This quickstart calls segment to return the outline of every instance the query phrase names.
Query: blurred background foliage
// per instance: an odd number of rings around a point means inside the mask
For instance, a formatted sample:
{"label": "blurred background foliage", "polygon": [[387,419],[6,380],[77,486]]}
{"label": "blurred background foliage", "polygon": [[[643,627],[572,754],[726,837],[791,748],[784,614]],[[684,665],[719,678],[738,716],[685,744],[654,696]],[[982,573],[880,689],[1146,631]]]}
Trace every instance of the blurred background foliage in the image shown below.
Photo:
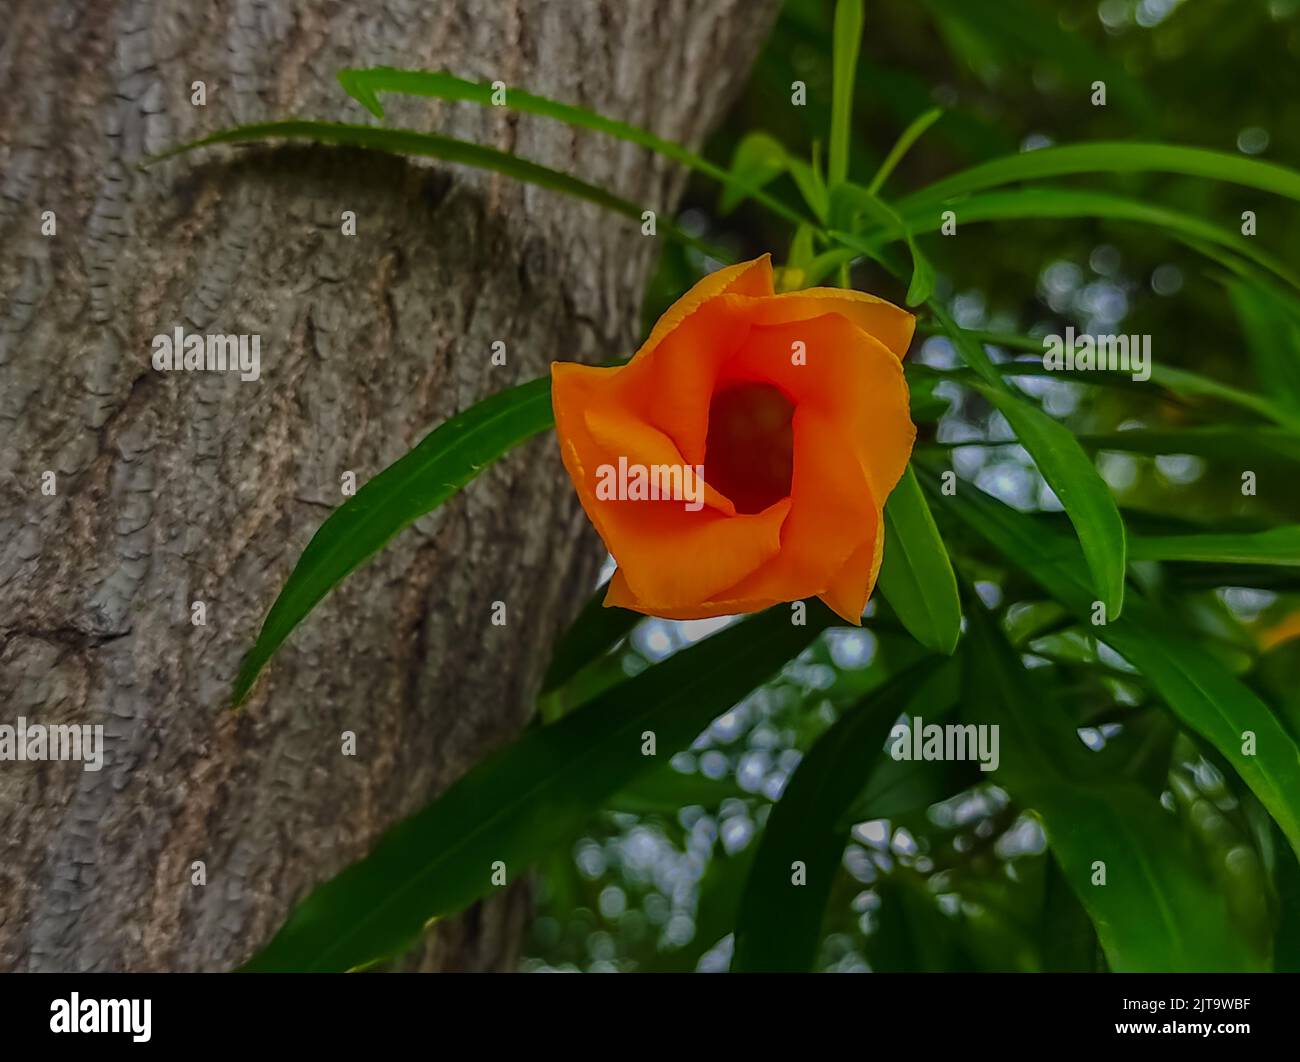
{"label": "blurred background foliage", "polygon": [[[945,113],[895,169],[882,191],[892,199],[985,159],[1055,144],[1104,139],[1158,140],[1300,163],[1300,0],[877,0],[869,4],[854,104],[850,176],[866,182],[907,124],[936,105]],[[716,720],[690,750],[623,791],[533,875],[536,910],[522,966],[527,970],[727,970],[747,872],[773,806],[802,757],[851,705],[923,655],[876,595],[863,630],[831,629],[773,680]],[[1035,809],[1018,805],[972,763],[899,763],[885,757],[845,820],[852,828],[824,916],[819,970],[1105,970],[1093,925],[1047,847]],[[1279,344],[1276,330],[1289,329],[1218,266],[1154,228],[1100,221],[1040,220],[961,227],[956,237],[923,236],[923,247],[938,271],[936,291],[961,326],[990,332],[1151,334],[1154,364],[1193,371],[1300,409],[1300,360],[1296,335]],[[1081,744],[1153,795],[1177,822],[1207,884],[1225,903],[1232,933],[1256,965],[1300,970],[1300,868],[1278,829],[1228,764],[1157,705],[1146,679],[1015,570],[944,531],[968,599],[990,609],[1030,670],[1052,678]],[[1157,533],[1202,528],[1259,530],[1300,521],[1294,446],[1229,406],[1178,398],[1121,377],[1110,387],[1028,376],[1017,383],[1089,445],[1133,532]],[[1300,590],[1294,567],[1137,562],[1133,568],[1147,594],[1171,604],[1194,626],[1206,652],[1223,660],[1300,734]],[[742,96],[705,154],[725,168],[745,134],[764,129],[795,154],[824,156],[831,111],[832,2],[790,0]],[[1059,513],[1060,506],[1001,417],[979,394],[924,371],[959,365],[949,341],[920,330],[909,357],[919,457],[948,455],[959,476],[1022,511]],[[1300,233],[1296,204],[1225,183],[1152,173],[1066,179],[1068,184],[1119,191],[1237,229],[1244,210],[1257,212],[1260,243],[1289,263]],[[548,720],[727,624],[640,620],[612,651],[542,702]],[[789,247],[791,227],[751,201],[723,214],[716,184],[693,177],[679,220],[686,229],[743,258]],[[713,261],[668,244],[644,310],[649,323]],[[961,718],[972,696],[967,677],[915,709],[927,718]],[[853,286],[902,302],[900,283],[867,261],[854,265]],[[1114,450],[1115,433],[1136,429],[1145,441]],[[1257,496],[1242,497],[1242,470],[1258,473]],[[807,106],[791,106],[791,82],[807,84]],[[798,190],[783,176],[771,189],[792,203]],[[1107,106],[1090,101],[1097,80],[1107,82]]]}

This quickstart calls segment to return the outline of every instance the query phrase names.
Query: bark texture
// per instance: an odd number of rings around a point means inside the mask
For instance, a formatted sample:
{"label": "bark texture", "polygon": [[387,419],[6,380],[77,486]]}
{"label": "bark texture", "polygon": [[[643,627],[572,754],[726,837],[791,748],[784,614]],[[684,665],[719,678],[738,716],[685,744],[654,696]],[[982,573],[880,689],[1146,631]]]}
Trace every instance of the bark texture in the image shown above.
{"label": "bark texture", "polygon": [[[226,710],[237,663],[310,535],[341,498],[341,476],[350,469],[363,484],[443,419],[493,392],[543,373],[554,357],[601,360],[634,344],[640,295],[656,248],[634,225],[558,195],[481,173],[319,148],[221,149],[140,171],[141,157],[232,124],[296,115],[367,122],[333,79],[342,66],[445,68],[588,106],[697,145],[743,79],[776,5],[752,0],[417,0],[18,0],[5,8],[0,64],[0,722],[103,724],[106,762],[98,773],[74,763],[0,763],[0,970],[222,970],[248,958],[311,887],[362,855],[381,831],[428,800],[525,723],[552,642],[590,589],[599,555],[564,478],[552,438],[534,440],[404,535],[324,602],[283,648],[239,716]],[[389,121],[484,142],[576,174],[653,208],[670,210],[683,179],[639,149],[501,110],[388,97]],[[522,923],[518,896],[491,901],[420,949],[426,968],[511,967]],[[180,326],[189,332],[261,335],[261,378],[152,370],[151,338]],[[508,626],[491,625],[492,602],[506,602]],[[507,344],[507,366],[491,366],[493,341]],[[341,755],[342,732],[356,732],[357,756]],[[356,212],[357,235],[342,235],[345,210]],[[206,626],[191,623],[193,602],[206,604]],[[196,80],[206,83],[206,106],[190,102]],[[204,863],[207,885],[192,885],[194,862]],[[41,234],[49,210],[58,231]]]}

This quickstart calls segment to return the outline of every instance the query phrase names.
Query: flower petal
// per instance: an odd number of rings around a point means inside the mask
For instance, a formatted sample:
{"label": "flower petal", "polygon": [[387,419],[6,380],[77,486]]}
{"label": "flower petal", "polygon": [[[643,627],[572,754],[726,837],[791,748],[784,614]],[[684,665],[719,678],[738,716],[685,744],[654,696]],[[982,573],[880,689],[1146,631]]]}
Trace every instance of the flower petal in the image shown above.
{"label": "flower petal", "polygon": [[840,314],[878,341],[897,358],[903,358],[910,344],[915,328],[915,317],[910,312],[870,294],[850,289],[812,288],[780,294],[762,300],[752,319],[752,323],[767,325],[814,318],[832,312]]}
{"label": "flower petal", "polygon": [[[618,456],[626,457],[630,464],[641,464],[648,468],[654,466],[675,466],[680,469],[687,464],[674,443],[667,435],[617,405],[597,405],[586,409],[584,420],[592,439],[598,447],[617,461]],[[728,498],[709,485],[706,477],[703,487],[703,503],[728,516],[734,516],[736,512],[734,505]]]}
{"label": "flower petal", "polygon": [[732,294],[755,297],[770,296],[774,293],[773,276],[770,253],[759,258],[720,269],[702,278],[672,305],[658,320],[644,343],[629,364],[645,359],[692,314],[707,302],[718,296]]}
{"label": "flower petal", "polygon": [[819,596],[824,603],[840,616],[855,625],[860,625],[863,612],[877,579],[882,559],[884,539],[882,514],[877,513],[874,533],[848,559],[827,588]]}
{"label": "flower petal", "polygon": [[597,502],[598,512],[588,511],[614,557],[629,589],[651,614],[660,615],[707,600],[765,566],[781,549],[781,529],[791,508],[790,499],[784,499],[759,513],[727,517],[707,509],[690,513],[676,503],[632,501]]}
{"label": "flower petal", "polygon": [[669,620],[693,620],[745,614],[759,611],[782,602],[778,599],[768,598],[726,598],[670,609],[649,607],[632,592],[621,570],[615,569],[603,605],[607,607],[620,607]]}

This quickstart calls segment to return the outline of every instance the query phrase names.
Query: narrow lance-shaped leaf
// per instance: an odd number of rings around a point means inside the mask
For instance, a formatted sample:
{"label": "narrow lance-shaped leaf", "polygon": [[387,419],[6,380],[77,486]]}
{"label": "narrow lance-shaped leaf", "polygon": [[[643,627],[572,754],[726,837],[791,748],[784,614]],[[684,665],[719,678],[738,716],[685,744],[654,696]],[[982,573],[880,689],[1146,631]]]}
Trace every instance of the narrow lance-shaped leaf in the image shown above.
{"label": "narrow lance-shaped leaf", "polygon": [[[257,142],[286,139],[378,151],[401,156],[428,157],[490,171],[590,202],[641,223],[643,208],[603,189],[566,174],[502,151],[435,133],[308,120],[287,120],[238,126],[168,150],[146,161],[153,164],[183,153],[218,144]],[[713,256],[717,250],[668,221],[661,221],[658,227],[665,235]]]}
{"label": "narrow lance-shaped leaf", "polygon": [[1292,525],[1251,533],[1212,533],[1166,536],[1148,536],[1131,540],[1130,554],[1133,560],[1149,560],[1240,564],[1269,564],[1287,567],[1300,567],[1300,526]]}
{"label": "narrow lance-shaped leaf", "polygon": [[890,496],[884,510],[886,539],[878,586],[903,625],[925,647],[937,653],[952,654],[960,634],[961,610],[956,580],[947,551],[913,470],[909,465],[898,485]]}
{"label": "narrow lance-shaped leaf", "polygon": [[[557,845],[573,837],[595,809],[638,777],[689,745],[705,727],[807,646],[835,617],[816,601],[809,603],[806,626],[792,625],[788,608],[775,608],[723,631],[624,682],[550,726],[540,727],[476,766],[433,803],[386,834],[370,855],[315,890],[298,908],[268,946],[246,966],[251,971],[342,971],[361,967],[404,950],[431,919],[458,912],[493,889],[494,863],[510,882]],[[656,756],[642,754],[647,732],[654,734]]]}
{"label": "narrow lance-shaped leaf", "polygon": [[824,222],[829,209],[829,194],[828,187],[817,164],[815,154],[812,165],[793,154],[787,154],[786,165],[792,179],[800,191],[808,207],[819,221]]}
{"label": "narrow lance-shaped leaf", "polygon": [[935,271],[933,266],[925,255],[920,250],[910,233],[905,240],[913,263],[913,272],[905,297],[905,302],[908,307],[914,307],[924,304],[932,295],[935,285]]}
{"label": "narrow lance-shaped leaf", "polygon": [[711,778],[699,773],[686,774],[677,771],[670,762],[664,762],[654,769],[638,776],[611,796],[605,805],[608,810],[641,815],[657,814],[675,817],[683,807],[696,806],[717,810],[727,800],[742,800],[752,797],[731,777]]}
{"label": "narrow lance-shaped leaf", "polygon": [[[977,342],[1038,355],[1039,361],[1017,360],[996,365],[998,372],[1005,377],[1030,376],[1048,376],[1101,386],[1136,387],[1153,383],[1166,391],[1183,398],[1206,398],[1221,401],[1260,415],[1300,433],[1300,415],[1262,396],[1185,369],[1160,364],[1150,365],[1150,381],[1138,381],[1127,375],[1083,370],[1049,369],[1040,360],[1046,348],[1043,337],[967,329],[968,335]],[[922,321],[919,327],[930,334],[943,333],[943,328],[930,321]]]}
{"label": "narrow lance-shaped leaf", "polygon": [[807,225],[799,225],[792,238],[784,266],[776,272],[776,291],[783,292],[797,290],[811,285],[807,279],[807,271],[814,266],[817,257],[812,226]]}
{"label": "narrow lance-shaped leaf", "polygon": [[847,226],[853,228],[859,215],[865,213],[897,238],[904,240],[912,260],[912,276],[905,299],[908,307],[921,305],[929,299],[934,287],[935,272],[931,264],[918,247],[905,221],[891,207],[878,197],[860,186],[845,181],[831,193],[829,219],[833,228]]}
{"label": "narrow lance-shaped leaf", "polygon": [[[866,787],[856,798],[840,822],[847,829],[858,823],[875,819],[900,817],[922,812],[929,807],[985,780],[977,764],[965,761],[927,761],[895,760],[889,757],[872,775]],[[925,707],[924,720],[933,721],[940,712],[939,705],[931,704]]]}
{"label": "narrow lance-shaped leaf", "polygon": [[1039,920],[1040,948],[1042,952],[1044,972],[1096,972],[1098,951],[1096,932],[1086,911],[1071,888],[1058,860],[1049,856],[1044,869],[1044,890],[1042,912]]}
{"label": "narrow lance-shaped leaf", "polygon": [[1263,416],[1287,428],[1293,435],[1300,434],[1300,413],[1285,408],[1267,398],[1231,386],[1188,370],[1167,366],[1153,366],[1151,377],[1156,384],[1168,390],[1182,395],[1211,398],[1244,408]]}
{"label": "narrow lance-shaped leaf", "polygon": [[933,108],[922,113],[908,125],[880,166],[866,190],[873,195],[878,194],[886,181],[898,164],[910,149],[931,126],[943,116],[943,109]]}
{"label": "narrow lance-shaped leaf", "polygon": [[266,618],[254,646],[243,662],[235,685],[234,703],[241,703],[263,667],[296,626],[332,588],[382,548],[398,531],[446,501],[483,469],[523,441],[553,425],[548,377],[498,393],[443,423],[403,457],[369,481],[327,518],[308,544]]}
{"label": "narrow lance-shaped leaf", "polygon": [[803,287],[816,286],[838,270],[847,265],[857,256],[853,251],[842,248],[836,248],[817,255],[803,271]]}
{"label": "narrow lance-shaped leaf", "polygon": [[732,157],[730,170],[719,178],[723,183],[719,199],[719,211],[724,214],[730,213],[745,198],[754,194],[787,170],[787,155],[783,145],[768,133],[756,131],[747,134],[738,142]]}
{"label": "narrow lance-shaped leaf", "polygon": [[[1154,455],[1189,454],[1229,462],[1236,467],[1246,459],[1277,470],[1287,463],[1300,463],[1300,436],[1286,430],[1269,427],[1224,426],[1158,430],[1134,429],[1076,436],[1079,443],[1087,452],[1112,451]],[[958,446],[995,448],[1006,446],[1005,441],[985,440],[920,444],[918,450],[950,450]],[[917,416],[914,402],[913,418]]]}
{"label": "narrow lance-shaped leaf", "polygon": [[1300,746],[1281,720],[1253,691],[1229,673],[1191,634],[1182,630],[1177,618],[1138,598],[1130,602],[1124,616],[1093,627],[1091,593],[1079,574],[1078,552],[1070,541],[1047,531],[1039,520],[1020,514],[967,484],[951,497],[940,496],[931,479],[922,480],[932,498],[941,497],[944,513],[955,516],[1031,577],[1051,595],[1089,623],[1093,633],[1137,668],[1181,721],[1212,744],[1226,758],[1280,826],[1293,848],[1300,853]]}
{"label": "narrow lance-shaped leaf", "polygon": [[994,159],[936,182],[897,202],[898,209],[905,213],[923,206],[929,207],[970,193],[1015,182],[1081,174],[1103,174],[1145,172],[1161,172],[1214,179],[1281,195],[1300,201],[1300,172],[1269,162],[1248,158],[1239,154],[1161,143],[1106,141],[1049,147]]}
{"label": "narrow lance-shaped leaf", "polygon": [[962,922],[943,912],[927,882],[907,875],[880,875],[873,890],[880,899],[874,915],[872,932],[863,940],[863,950],[872,970],[884,974],[941,973],[973,973],[982,968],[970,945],[970,936],[963,931]]}
{"label": "narrow lance-shaped leaf", "polygon": [[[953,211],[958,226],[980,222],[1031,219],[1067,219],[1092,218],[1134,222],[1154,226],[1229,265],[1233,255],[1247,259],[1287,282],[1292,288],[1300,288],[1300,277],[1285,262],[1261,249],[1256,240],[1245,238],[1210,222],[1149,202],[1104,192],[1056,187],[1028,187],[1020,189],[980,193],[960,200],[937,204],[925,203],[900,206],[898,210],[907,231],[915,235],[939,230],[943,226],[945,209]],[[886,228],[888,240],[902,237]]]}
{"label": "narrow lance-shaped leaf", "polygon": [[826,217],[829,202],[827,189],[816,167],[788,152],[776,138],[764,131],[753,131],[741,138],[733,154],[730,171],[714,178],[724,183],[718,200],[721,213],[730,213],[745,197],[752,197],[798,226],[811,228],[808,222],[770,196],[759,191],[781,174],[788,173],[800,192],[813,216],[820,221]]}
{"label": "narrow lance-shaped leaf", "polygon": [[1294,305],[1288,306],[1284,298],[1261,285],[1232,280],[1227,287],[1251,353],[1257,377],[1264,390],[1273,395],[1292,412],[1300,411],[1300,319],[1296,318]]}
{"label": "narrow lance-shaped leaf", "polygon": [[[1140,381],[1126,375],[1083,370],[1048,369],[1040,362],[1017,361],[998,365],[999,372],[1005,377],[1049,376],[1074,382],[1104,386],[1129,387],[1146,387],[1153,384],[1172,395],[1182,399],[1208,399],[1228,404],[1266,418],[1285,427],[1293,438],[1300,435],[1300,415],[1283,408],[1268,399],[1187,370],[1166,366],[1151,366],[1150,381]],[[991,336],[986,341],[1000,346],[999,338]]]}
{"label": "narrow lance-shaped leaf", "polygon": [[617,607],[605,608],[603,603],[608,583],[599,588],[561,638],[554,651],[543,682],[541,693],[545,694],[557,689],[584,667],[613,648],[644,618],[641,614]]}
{"label": "narrow lance-shaped leaf", "polygon": [[[1216,459],[1240,467],[1240,462],[1245,458],[1279,469],[1285,464],[1300,463],[1300,436],[1288,430],[1267,427],[1247,428],[1235,426],[1158,430],[1129,430],[1079,436],[1081,444],[1090,450],[1111,450],[1150,454],[1190,454]],[[1287,468],[1284,473],[1289,477],[1295,473]]]}
{"label": "narrow lance-shaped leaf", "polygon": [[1095,585],[1097,597],[1105,605],[1107,616],[1117,617],[1122,609],[1126,560],[1126,539],[1124,526],[1110,489],[1097,471],[1093,461],[1070,430],[1034,406],[1009,391],[980,344],[958,327],[941,306],[932,301],[930,308],[966,362],[989,381],[974,385],[1004,416],[1061,503],[1075,529]]}
{"label": "narrow lance-shaped leaf", "polygon": [[[927,698],[917,693],[927,689],[926,677],[936,678],[933,659],[926,659],[888,680],[842,716],[815,744],[802,760],[770,814],[748,880],[738,916],[733,971],[808,971],[815,963],[826,902],[849,837],[842,818],[886,755],[883,747],[892,726],[912,702],[925,711]],[[803,883],[792,882],[793,864],[802,864]]]}
{"label": "narrow lance-shaped leaf", "polygon": [[966,723],[997,728],[999,765],[993,776],[1020,803],[1032,808],[1041,817],[1049,842],[1069,884],[1090,914],[1111,968],[1117,972],[1237,970],[1261,968],[1264,958],[1250,953],[1231,924],[1225,902],[1195,860],[1190,845],[1152,795],[1131,779],[1100,775],[1076,733],[1069,716],[1040,675],[1027,671],[980,606],[969,612],[969,679],[963,700]]}
{"label": "narrow lance-shaped leaf", "polygon": [[[892,755],[886,757],[870,771],[861,790],[840,819],[840,825],[846,830],[859,823],[884,818],[893,818],[924,810],[931,805],[978,784],[986,778],[976,761],[946,761],[895,759]],[[926,721],[936,722],[952,715],[961,696],[962,664],[955,658],[951,661],[930,658],[933,671],[923,677],[907,711],[922,714]]]}
{"label": "narrow lance-shaped leaf", "polygon": [[861,45],[864,19],[863,0],[837,0],[834,18],[832,49],[832,106],[827,181],[832,189],[847,178],[852,127],[852,111],[857,61]]}
{"label": "narrow lance-shaped leaf", "polygon": [[[504,94],[506,108],[554,119],[574,127],[589,129],[647,148],[724,184],[737,197],[752,196],[773,212],[795,224],[806,220],[783,203],[764,194],[761,189],[764,180],[751,185],[740,173],[729,173],[681,145],[644,129],[577,106],[535,95],[515,87],[505,87]],[[470,81],[443,71],[436,72],[376,67],[365,69],[347,69],[339,72],[338,78],[345,91],[379,118],[385,115],[378,94],[389,93],[473,102],[483,106],[493,106],[495,90],[492,85]]]}

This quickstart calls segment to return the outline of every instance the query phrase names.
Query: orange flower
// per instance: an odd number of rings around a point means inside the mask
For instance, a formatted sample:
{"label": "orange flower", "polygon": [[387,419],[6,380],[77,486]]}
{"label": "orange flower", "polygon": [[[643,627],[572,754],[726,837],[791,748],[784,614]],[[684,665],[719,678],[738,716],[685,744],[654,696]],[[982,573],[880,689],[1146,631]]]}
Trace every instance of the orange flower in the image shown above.
{"label": "orange flower", "polygon": [[901,362],[913,333],[914,317],[879,298],[849,290],[820,288],[775,295],[769,255],[707,275],[665,313],[630,363],[613,369],[553,362],[552,398],[562,458],[584,508],[618,565],[604,603],[674,620],[748,612],[815,595],[850,623],[858,624],[882,561],[884,502],[904,471],[915,438]]}

